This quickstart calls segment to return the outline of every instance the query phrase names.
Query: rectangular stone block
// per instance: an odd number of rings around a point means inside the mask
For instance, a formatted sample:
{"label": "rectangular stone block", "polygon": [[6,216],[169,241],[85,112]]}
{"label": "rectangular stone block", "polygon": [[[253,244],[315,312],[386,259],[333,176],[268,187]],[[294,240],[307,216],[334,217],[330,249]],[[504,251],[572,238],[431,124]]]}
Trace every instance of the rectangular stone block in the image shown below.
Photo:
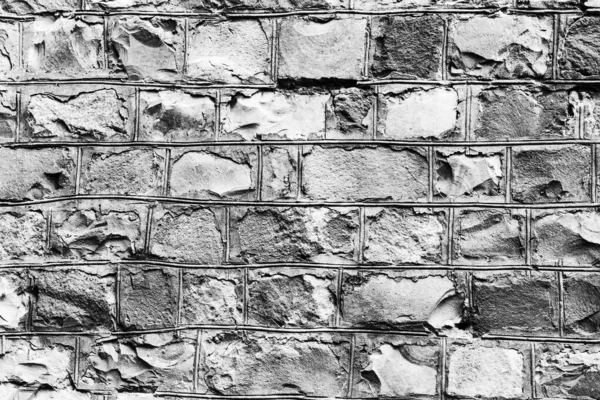
{"label": "rectangular stone block", "polygon": [[314,200],[353,200],[357,201],[371,199],[405,201],[422,201],[427,198],[428,166],[426,152],[420,148],[380,147],[360,147],[304,146],[304,152],[302,174],[302,191],[306,198]]}
{"label": "rectangular stone block", "polygon": [[591,190],[591,154],[590,147],[585,145],[566,145],[562,146],[522,146],[513,148],[512,165],[512,197],[514,201],[522,203],[567,202],[585,202],[590,200]]}
{"label": "rectangular stone block", "polygon": [[296,146],[262,146],[262,175],[261,200],[277,200],[288,199],[292,200],[297,198],[298,190],[298,164],[299,148]]}
{"label": "rectangular stone block", "polygon": [[311,208],[300,207],[278,208],[256,207],[250,208],[241,207],[232,209],[230,234],[231,260],[248,263],[265,262],[308,261],[326,263],[350,263],[356,260],[358,240],[358,210],[354,208]]}
{"label": "rectangular stone block", "polygon": [[50,1],[42,0],[22,0],[18,1],[10,0],[0,0],[0,10],[5,13],[22,15],[26,14],[37,13],[70,12],[78,10],[80,0],[54,0]]}
{"label": "rectangular stone block", "polygon": [[16,141],[17,110],[17,102],[16,89],[12,87],[0,87],[0,142],[12,142]]}
{"label": "rectangular stone block", "polygon": [[37,86],[23,87],[21,98],[21,141],[66,141],[83,142],[106,141],[129,141],[133,139],[135,102],[134,88],[119,86],[91,85]]}
{"label": "rectangular stone block", "polygon": [[168,192],[171,196],[201,199],[210,199],[233,198],[253,200],[257,197],[258,159],[258,148],[253,146],[225,146],[221,147],[206,147],[190,148],[174,151],[171,158],[171,169]]}
{"label": "rectangular stone block", "polygon": [[300,395],[326,397],[340,397],[345,395],[348,382],[349,350],[350,346],[349,339],[338,335],[324,334],[273,334],[231,331],[206,333],[202,346],[203,357],[200,361],[199,393],[246,396],[267,394]]}
{"label": "rectangular stone block", "polygon": [[0,332],[13,331],[25,331],[27,328],[27,321],[29,313],[29,303],[31,298],[30,283],[30,277],[28,273],[25,269],[6,269],[0,272]]}
{"label": "rectangular stone block", "polygon": [[464,275],[451,273],[444,271],[422,270],[403,271],[397,270],[376,270],[356,272],[347,270],[344,274],[342,284],[342,325],[348,327],[358,327],[370,329],[389,329],[422,331],[454,326],[461,323],[462,319],[466,288]]}
{"label": "rectangular stone block", "polygon": [[279,78],[295,80],[304,79],[317,79],[360,80],[363,76],[365,53],[367,19],[359,17],[339,18],[335,19],[312,20],[304,18],[291,18],[282,20],[279,26],[278,67]]}
{"label": "rectangular stone block", "polygon": [[561,50],[558,58],[559,72],[561,77],[567,79],[598,79],[600,76],[600,56],[598,52],[600,49],[600,29],[598,23],[600,20],[595,16],[576,17],[564,15],[560,18],[561,26],[559,34],[559,46]]}
{"label": "rectangular stone block", "polygon": [[143,141],[170,142],[194,142],[215,140],[215,106],[214,93],[206,91],[159,90],[161,91],[140,91],[140,111],[139,134],[138,140]]}
{"label": "rectangular stone block", "polygon": [[490,334],[525,335],[557,336],[559,327],[559,289],[556,274],[552,272],[536,272],[529,274],[525,271],[513,272],[476,272],[473,277],[473,299],[476,312],[474,319],[474,328],[477,335]]}
{"label": "rectangular stone block", "polygon": [[12,207],[3,209],[0,213],[0,259],[2,263],[13,263],[16,261],[39,261],[43,260],[47,252],[46,246],[47,236],[47,214],[46,210],[29,207]]}
{"label": "rectangular stone block", "polygon": [[584,338],[588,337],[595,338],[600,337],[600,319],[598,313],[600,310],[600,278],[594,273],[584,273],[570,272],[564,274],[564,283],[563,287],[564,299],[564,311],[565,317],[564,326],[565,332],[568,336]]}
{"label": "rectangular stone block", "polygon": [[250,270],[248,278],[248,320],[250,325],[285,327],[313,327],[334,326],[337,306],[337,295],[336,272],[328,269],[308,269],[288,268],[268,269]]}
{"label": "rectangular stone block", "polygon": [[455,17],[449,24],[449,58],[451,75],[457,77],[473,77],[486,79],[551,78],[552,19],[544,16],[522,15],[510,15],[501,13],[490,16],[476,15]]}
{"label": "rectangular stone block", "polygon": [[370,139],[373,134],[374,115],[376,99],[373,88],[345,88],[341,89],[331,90],[331,97],[326,105],[326,139]]}

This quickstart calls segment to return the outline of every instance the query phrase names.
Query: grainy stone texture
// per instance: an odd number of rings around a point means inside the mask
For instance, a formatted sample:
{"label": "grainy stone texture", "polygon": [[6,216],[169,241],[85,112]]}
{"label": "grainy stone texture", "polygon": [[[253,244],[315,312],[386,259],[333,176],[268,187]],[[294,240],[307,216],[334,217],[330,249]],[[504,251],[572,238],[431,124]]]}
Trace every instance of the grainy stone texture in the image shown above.
{"label": "grainy stone texture", "polygon": [[564,287],[565,329],[568,335],[577,336],[589,336],[598,337],[600,333],[600,316],[598,312],[600,309],[600,282],[595,274],[581,273],[569,273],[565,275]]}
{"label": "grainy stone texture", "polygon": [[326,139],[348,139],[352,138],[363,139],[369,138],[374,124],[374,109],[376,101],[373,90],[358,88],[346,88],[332,91],[332,95],[326,106]]}
{"label": "grainy stone texture", "polygon": [[17,208],[9,211],[3,211],[0,215],[0,260],[7,262],[14,260],[39,260],[45,255],[46,229],[46,218],[42,212],[38,210],[23,208]]}
{"label": "grainy stone texture", "polygon": [[600,29],[598,26],[596,18],[584,17],[579,18],[570,18],[564,21],[566,26],[563,31],[563,36],[560,42],[560,64],[562,76],[568,79],[595,78],[596,80],[600,75],[600,69],[598,65],[600,59],[598,55],[598,41],[600,38]]}

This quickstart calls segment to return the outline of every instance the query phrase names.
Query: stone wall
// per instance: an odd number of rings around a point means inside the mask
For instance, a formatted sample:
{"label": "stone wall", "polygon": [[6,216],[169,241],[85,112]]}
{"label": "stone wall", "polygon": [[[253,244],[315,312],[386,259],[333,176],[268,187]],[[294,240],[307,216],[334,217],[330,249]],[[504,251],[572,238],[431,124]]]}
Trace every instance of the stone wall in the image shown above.
{"label": "stone wall", "polygon": [[599,0],[457,0],[0,0],[0,399],[5,400],[292,399],[381,397],[435,399],[600,398],[600,228],[597,145],[600,137],[600,15]]}

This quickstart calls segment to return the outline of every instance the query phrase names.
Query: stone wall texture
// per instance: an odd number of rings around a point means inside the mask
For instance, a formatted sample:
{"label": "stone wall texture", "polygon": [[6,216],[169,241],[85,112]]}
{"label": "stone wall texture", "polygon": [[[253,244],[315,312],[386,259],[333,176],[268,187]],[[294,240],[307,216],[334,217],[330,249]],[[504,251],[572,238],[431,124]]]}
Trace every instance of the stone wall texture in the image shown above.
{"label": "stone wall texture", "polygon": [[373,0],[0,0],[0,400],[215,400],[404,399],[600,399],[600,101],[600,0]]}

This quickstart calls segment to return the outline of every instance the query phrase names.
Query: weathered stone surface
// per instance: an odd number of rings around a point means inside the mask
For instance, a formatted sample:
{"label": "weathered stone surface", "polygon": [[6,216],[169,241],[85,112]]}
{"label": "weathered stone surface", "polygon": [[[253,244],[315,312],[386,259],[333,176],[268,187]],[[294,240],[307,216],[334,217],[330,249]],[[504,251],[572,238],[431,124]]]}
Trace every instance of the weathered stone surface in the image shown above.
{"label": "weathered stone surface", "polygon": [[231,12],[254,11],[284,11],[322,9],[347,8],[347,0],[88,0],[88,4],[94,9],[110,10],[125,9],[131,9],[147,11],[206,12],[233,11]]}
{"label": "weathered stone surface", "polygon": [[224,233],[225,229],[224,210],[219,208],[214,209],[191,207],[173,206],[169,207],[160,207],[154,210],[154,221],[151,233],[150,244],[150,255],[175,261],[190,262],[205,264],[220,264],[223,259],[225,238]]}
{"label": "weathered stone surface", "polygon": [[198,94],[179,91],[141,91],[140,96],[140,125],[139,140],[144,141],[188,142],[214,140],[215,130],[215,101],[206,93]]}
{"label": "weathered stone surface", "polygon": [[24,24],[23,39],[23,61],[25,70],[33,77],[62,79],[69,78],[97,77],[106,76],[104,61],[103,23],[102,18],[81,16],[75,18],[55,17],[44,17]]}
{"label": "weathered stone surface", "polygon": [[534,273],[528,276],[526,272],[479,272],[474,274],[473,285],[473,294],[476,311],[474,327],[478,334],[492,333],[509,334],[525,334],[550,335],[558,333],[559,295],[556,274],[552,273]]}
{"label": "weathered stone surface", "polygon": [[213,82],[244,83],[267,83],[271,81],[271,57],[270,50],[272,37],[271,36],[272,29],[268,20],[246,19],[248,20],[224,21],[201,21],[191,29],[189,39],[189,52],[187,70],[187,74],[189,78]]}
{"label": "weathered stone surface", "polygon": [[33,200],[74,194],[75,188],[75,151],[61,148],[49,149],[20,149],[0,148],[0,198],[6,200],[21,200],[26,199]]}
{"label": "weathered stone surface", "polygon": [[392,397],[433,396],[439,393],[437,378],[439,358],[439,346],[434,340],[409,337],[359,334],[356,340],[354,362],[354,385],[353,396],[367,398]]}
{"label": "weathered stone surface", "polygon": [[349,139],[353,138],[362,139],[366,139],[372,137],[372,133],[374,118],[374,107],[375,97],[372,89],[352,88],[332,90],[332,96],[327,104],[326,115],[327,119],[326,124],[327,129],[326,134],[326,139]]}
{"label": "weathered stone surface", "polygon": [[532,258],[536,264],[549,265],[554,265],[558,264],[579,266],[580,265],[597,265],[600,259],[600,214],[592,211],[567,212],[555,210],[552,214],[541,211],[533,215],[532,228]]}
{"label": "weathered stone surface", "polygon": [[248,312],[249,324],[283,327],[290,326],[306,327],[327,326],[333,325],[336,309],[336,274],[330,270],[284,268],[275,270],[263,269],[250,271],[248,279],[248,293],[249,297]]}
{"label": "weathered stone surface", "polygon": [[331,96],[323,94],[304,94],[288,92],[259,91],[261,92],[239,92],[233,95],[223,108],[222,113],[222,137],[226,139],[242,140],[267,139],[288,139],[293,140],[322,138],[325,133],[325,108]]}
{"label": "weathered stone surface", "polygon": [[195,151],[183,151],[173,154],[169,187],[171,195],[177,197],[187,197],[203,199],[220,198],[248,198],[253,199],[256,195],[256,184],[258,164],[257,151],[255,147],[233,146],[229,147],[212,147],[202,148]]}
{"label": "weathered stone surface", "polygon": [[442,262],[442,255],[445,249],[446,218],[443,212],[433,212],[426,210],[394,209],[368,209],[365,231],[365,239],[364,258],[366,262],[398,264],[429,264]]}
{"label": "weathered stone surface", "polygon": [[525,250],[525,218],[524,213],[517,210],[471,210],[462,212],[455,217],[454,228],[455,226],[454,238],[453,259],[459,264],[480,264],[509,265],[522,264],[525,260],[524,254]]}
{"label": "weathered stone surface", "polygon": [[420,8],[430,7],[437,8],[469,8],[492,7],[498,8],[512,6],[511,2],[507,0],[444,0],[440,1],[428,0],[354,0],[354,9],[361,10],[371,10],[382,11],[387,10],[391,11],[399,9]]}
{"label": "weathered stone surface", "polygon": [[410,78],[437,79],[441,78],[441,67],[443,39],[443,20],[437,14],[414,16],[387,16],[376,19],[371,33],[372,37],[373,58],[371,72],[375,78]]}
{"label": "weathered stone surface", "polygon": [[483,89],[474,99],[472,123],[475,137],[479,140],[514,140],[537,139],[562,139],[572,137],[573,133],[574,116],[571,107],[568,93],[564,91],[551,92],[543,89],[533,90],[522,88],[498,87],[500,88]]}
{"label": "weathered stone surface", "polygon": [[[12,76],[20,70],[19,59],[19,25],[15,22],[2,21],[0,24],[0,76],[5,77]],[[0,8],[2,8],[2,4],[0,1]]]}
{"label": "weathered stone surface", "polygon": [[[434,183],[434,194],[438,199],[447,201],[448,199],[457,200],[487,202],[491,201],[503,202],[504,186],[503,155],[499,153],[471,153],[467,154],[461,149],[438,149],[435,156]],[[491,151],[499,152],[497,147]]]}
{"label": "weathered stone surface", "polygon": [[421,139],[452,140],[460,139],[460,122],[463,107],[458,104],[463,101],[459,97],[458,89],[437,87],[427,90],[417,89],[399,93],[390,93],[380,96],[380,120],[378,128],[378,138],[396,140]]}
{"label": "weathered stone surface", "polygon": [[302,186],[303,192],[309,199],[343,200],[362,200],[369,199],[392,200],[419,200],[427,197],[427,185],[428,161],[421,148],[398,148],[378,147],[351,148],[315,146],[311,148],[305,148],[302,173]]}
{"label": "weathered stone surface", "polygon": [[279,79],[316,79],[329,78],[353,80],[358,80],[362,77],[365,52],[364,48],[367,22],[365,18],[352,17],[329,20],[290,19],[282,20],[279,29],[279,45],[278,50],[279,56]]}
{"label": "weathered stone surface", "polygon": [[109,24],[109,63],[114,72],[124,72],[130,80],[155,80],[162,81],[179,79],[183,66],[183,31],[182,22],[175,19],[155,17],[151,18],[144,18],[136,16],[118,18],[112,18]]}
{"label": "weathered stone surface", "polygon": [[123,327],[134,330],[160,328],[173,326],[175,322],[178,297],[178,273],[176,269],[154,267],[150,266],[144,267],[138,267],[128,266],[121,271],[121,279],[120,288],[121,298],[119,319]]}
{"label": "weathered stone surface", "polygon": [[526,203],[551,202],[566,202],[589,201],[590,195],[590,176],[591,162],[590,147],[581,145],[568,145],[564,146],[531,147],[527,146],[513,148],[512,181],[512,197],[514,201]]}
{"label": "weathered stone surface", "polygon": [[6,13],[23,14],[62,11],[73,11],[77,9],[79,4],[79,0],[0,0],[0,10]]}
{"label": "weathered stone surface", "polygon": [[600,279],[595,273],[566,273],[564,279],[564,290],[565,330],[567,334],[574,336],[599,336],[600,332]]}
{"label": "weathered stone surface", "polygon": [[500,78],[505,79],[512,78],[545,77],[551,72],[549,68],[552,37],[552,22],[551,18],[525,15],[509,15],[501,13],[491,16],[470,16],[460,17],[451,22],[449,32],[450,70],[453,75],[464,75],[485,78]]}
{"label": "weathered stone surface", "polygon": [[262,193],[261,194],[263,200],[295,199],[298,191],[298,158],[299,148],[287,146],[283,147],[270,146],[268,147],[263,147]]}
{"label": "weathered stone surface", "polygon": [[461,322],[463,311],[464,287],[461,287],[456,277],[444,271],[415,271],[409,272],[397,271],[378,271],[380,272],[345,273],[342,285],[342,309],[343,325],[348,326],[355,326],[379,329],[391,328],[417,330],[424,330],[427,325],[436,329],[440,329],[447,326],[451,327]]}
{"label": "weathered stone surface", "polygon": [[87,194],[109,194],[132,195],[161,195],[163,187],[164,159],[164,150],[116,148],[112,149],[106,148],[98,148],[85,151],[82,158],[81,177],[81,192]]}
{"label": "weathered stone surface", "polygon": [[[450,396],[465,397],[480,397],[522,398],[525,394],[523,388],[526,377],[523,370],[525,361],[524,355],[516,349],[470,345],[453,346],[449,356],[448,384],[447,391]],[[493,341],[487,346],[494,346]]]}
{"label": "weathered stone surface", "polygon": [[308,335],[295,335],[225,332],[212,334],[203,344],[204,359],[200,363],[200,379],[205,387],[205,392],[229,395],[255,395],[267,393],[276,394],[301,394],[311,396],[334,397],[344,395],[348,378],[349,344],[345,338],[326,334]]}
{"label": "weathered stone surface", "polygon": [[[192,392],[195,346],[195,339],[191,340],[185,332],[179,336],[172,332],[165,332],[103,341],[94,343],[83,338],[80,365],[80,389],[89,390],[112,390],[142,392],[169,391]],[[131,400],[146,400],[145,397],[131,397]],[[118,400],[122,399],[119,393]]]}
{"label": "weathered stone surface", "polygon": [[239,208],[232,210],[231,235],[231,257],[237,261],[249,262],[306,261],[347,263],[355,259],[358,236],[358,210],[351,208],[298,208]]}
{"label": "weathered stone surface", "polygon": [[50,389],[42,387],[40,388],[23,388],[19,386],[10,384],[0,384],[0,398],[7,400],[97,400],[92,394],[80,392],[69,388],[57,390]]}
{"label": "weathered stone surface", "polygon": [[91,331],[95,330],[106,331],[113,330],[116,322],[115,310],[116,276],[114,268],[105,266],[59,269],[33,270],[31,273],[34,278],[35,303],[33,313],[33,329],[41,331]]}
{"label": "weathered stone surface", "polygon": [[225,270],[184,270],[183,274],[181,322],[185,324],[214,324],[237,325],[243,323],[243,303],[244,295],[242,271],[227,269]]}
{"label": "weathered stone surface", "polygon": [[0,89],[0,142],[11,142],[15,140],[17,117],[16,113],[17,109],[17,98],[15,88],[5,87]]}
{"label": "weathered stone surface", "polygon": [[560,42],[559,60],[561,73],[564,78],[571,79],[594,78],[600,77],[600,57],[599,53],[600,47],[600,29],[597,18],[592,16],[584,17],[572,17],[565,21],[566,22],[563,34],[563,38]]}
{"label": "weathered stone surface", "polygon": [[8,270],[5,272],[0,273],[0,331],[25,330],[26,320],[28,315],[30,295],[28,290],[30,281],[27,272],[20,270]]}
{"label": "weathered stone surface", "polygon": [[14,208],[0,213],[0,260],[4,261],[15,260],[30,260],[41,259],[44,255],[45,251],[46,233],[46,219],[41,211],[18,208]]}
{"label": "weathered stone surface", "polygon": [[[570,104],[573,111],[573,121],[580,121],[579,132],[582,137],[586,138],[597,139],[600,135],[600,93],[597,91],[590,88],[586,88],[587,90],[579,92],[570,92]],[[577,127],[573,126],[574,131]]]}

